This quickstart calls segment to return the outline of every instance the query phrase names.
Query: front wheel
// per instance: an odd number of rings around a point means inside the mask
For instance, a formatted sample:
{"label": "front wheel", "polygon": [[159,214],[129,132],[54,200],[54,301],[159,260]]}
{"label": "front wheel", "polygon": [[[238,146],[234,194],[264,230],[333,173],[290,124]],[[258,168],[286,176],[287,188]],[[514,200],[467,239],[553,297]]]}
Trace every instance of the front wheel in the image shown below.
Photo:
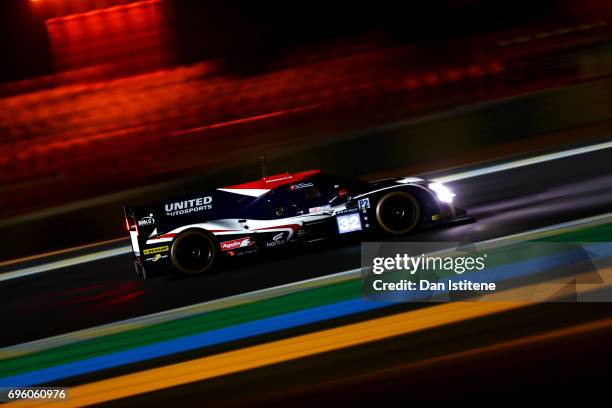
{"label": "front wheel", "polygon": [[174,267],[185,274],[194,275],[202,274],[210,270],[213,266],[217,257],[217,247],[212,237],[204,231],[200,230],[192,229],[183,232],[176,237],[172,245],[171,252],[171,259]]}
{"label": "front wheel", "polygon": [[378,224],[383,231],[395,235],[405,234],[413,230],[419,224],[421,213],[421,208],[417,199],[410,193],[403,191],[396,191],[385,194],[378,202],[376,208],[376,216]]}

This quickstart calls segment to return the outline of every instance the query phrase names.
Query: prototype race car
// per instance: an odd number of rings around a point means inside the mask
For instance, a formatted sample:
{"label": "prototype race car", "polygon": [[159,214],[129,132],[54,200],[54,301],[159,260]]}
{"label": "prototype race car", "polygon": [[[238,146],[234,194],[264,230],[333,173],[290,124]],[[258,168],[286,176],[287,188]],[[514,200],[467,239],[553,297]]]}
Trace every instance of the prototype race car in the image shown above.
{"label": "prototype race car", "polygon": [[124,206],[126,227],[130,234],[137,273],[146,278],[148,269],[159,266],[170,267],[186,274],[203,274],[210,270],[224,257],[242,256],[295,243],[306,243],[358,234],[406,234],[419,227],[446,222],[466,213],[453,207],[453,193],[442,184],[413,177],[388,179],[372,182],[321,174],[318,169],[292,174],[287,173],[264,177],[257,181],[192,194],[141,206]]}

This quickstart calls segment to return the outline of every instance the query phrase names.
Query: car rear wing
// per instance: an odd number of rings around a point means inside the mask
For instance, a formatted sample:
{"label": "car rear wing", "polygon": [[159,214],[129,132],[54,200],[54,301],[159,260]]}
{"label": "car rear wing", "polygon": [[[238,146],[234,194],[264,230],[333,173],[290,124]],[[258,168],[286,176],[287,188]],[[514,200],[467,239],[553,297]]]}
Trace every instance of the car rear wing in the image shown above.
{"label": "car rear wing", "polygon": [[153,210],[148,207],[143,207],[124,205],[125,225],[126,229],[129,234],[132,247],[134,254],[137,258],[141,256],[140,249],[146,242],[146,237],[150,236],[153,231],[157,228],[157,224]]}

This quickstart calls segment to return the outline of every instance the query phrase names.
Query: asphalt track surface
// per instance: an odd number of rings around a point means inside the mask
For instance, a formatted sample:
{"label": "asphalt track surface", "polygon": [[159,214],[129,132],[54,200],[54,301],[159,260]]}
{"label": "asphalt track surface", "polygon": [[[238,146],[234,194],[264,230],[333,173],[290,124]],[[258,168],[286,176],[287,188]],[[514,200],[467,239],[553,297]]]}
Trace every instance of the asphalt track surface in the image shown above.
{"label": "asphalt track surface", "polygon": [[[195,278],[175,275],[166,275],[143,281],[134,274],[130,255],[123,255],[7,281],[0,283],[1,318],[0,347],[37,339],[129,318],[347,270],[359,267],[360,247],[358,242],[309,248],[298,248],[268,257],[244,260],[214,274]],[[476,218],[476,222],[419,231],[401,239],[407,241],[468,242],[486,240],[553,224],[612,211],[612,150],[608,149],[467,179],[448,184],[457,195],[456,203]]]}
{"label": "asphalt track surface", "polygon": [[609,341],[612,336],[612,324],[610,303],[538,303],[526,308],[469,320],[327,353],[268,366],[103,403],[101,407],[163,406],[169,405],[198,406],[204,402],[209,406],[237,407],[312,406],[315,401],[318,406],[388,406],[401,407],[420,403],[437,405],[462,403],[468,406],[493,406],[501,396],[507,405],[543,402],[545,406],[554,406],[558,400],[560,406],[587,406],[598,403],[601,396],[594,390],[606,389],[610,380],[609,362],[612,355]]}

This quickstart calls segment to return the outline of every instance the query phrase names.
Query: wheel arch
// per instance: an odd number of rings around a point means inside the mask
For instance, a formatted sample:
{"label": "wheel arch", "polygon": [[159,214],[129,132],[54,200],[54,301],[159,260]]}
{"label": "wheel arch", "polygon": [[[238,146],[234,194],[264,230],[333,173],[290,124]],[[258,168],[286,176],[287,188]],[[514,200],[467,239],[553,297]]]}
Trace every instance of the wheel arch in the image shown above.
{"label": "wheel arch", "polygon": [[404,191],[413,194],[421,206],[421,217],[425,217],[423,220],[427,221],[426,217],[427,217],[434,213],[438,213],[442,210],[437,199],[430,190],[423,186],[416,184],[408,184],[406,185],[399,185],[379,191],[377,191],[363,195],[363,197],[369,197],[375,202],[371,205],[375,208],[381,198],[388,193],[396,191]]}
{"label": "wheel arch", "polygon": [[370,197],[373,214],[376,220],[377,227],[382,232],[396,234],[381,224],[380,216],[379,212],[381,203],[387,197],[399,193],[407,193],[414,201],[418,212],[414,225],[407,231],[411,231],[420,226],[431,224],[431,215],[439,213],[441,209],[437,200],[428,189],[423,186],[416,184],[400,185],[373,192],[365,196]]}
{"label": "wheel arch", "polygon": [[170,243],[170,258],[172,266],[181,272],[189,274],[198,274],[189,271],[180,266],[177,257],[177,250],[180,243],[186,236],[195,235],[205,236],[209,240],[212,252],[212,259],[209,265],[203,272],[212,268],[218,261],[217,259],[220,255],[220,245],[218,239],[213,233],[206,229],[201,227],[192,226],[181,231],[174,237]]}

